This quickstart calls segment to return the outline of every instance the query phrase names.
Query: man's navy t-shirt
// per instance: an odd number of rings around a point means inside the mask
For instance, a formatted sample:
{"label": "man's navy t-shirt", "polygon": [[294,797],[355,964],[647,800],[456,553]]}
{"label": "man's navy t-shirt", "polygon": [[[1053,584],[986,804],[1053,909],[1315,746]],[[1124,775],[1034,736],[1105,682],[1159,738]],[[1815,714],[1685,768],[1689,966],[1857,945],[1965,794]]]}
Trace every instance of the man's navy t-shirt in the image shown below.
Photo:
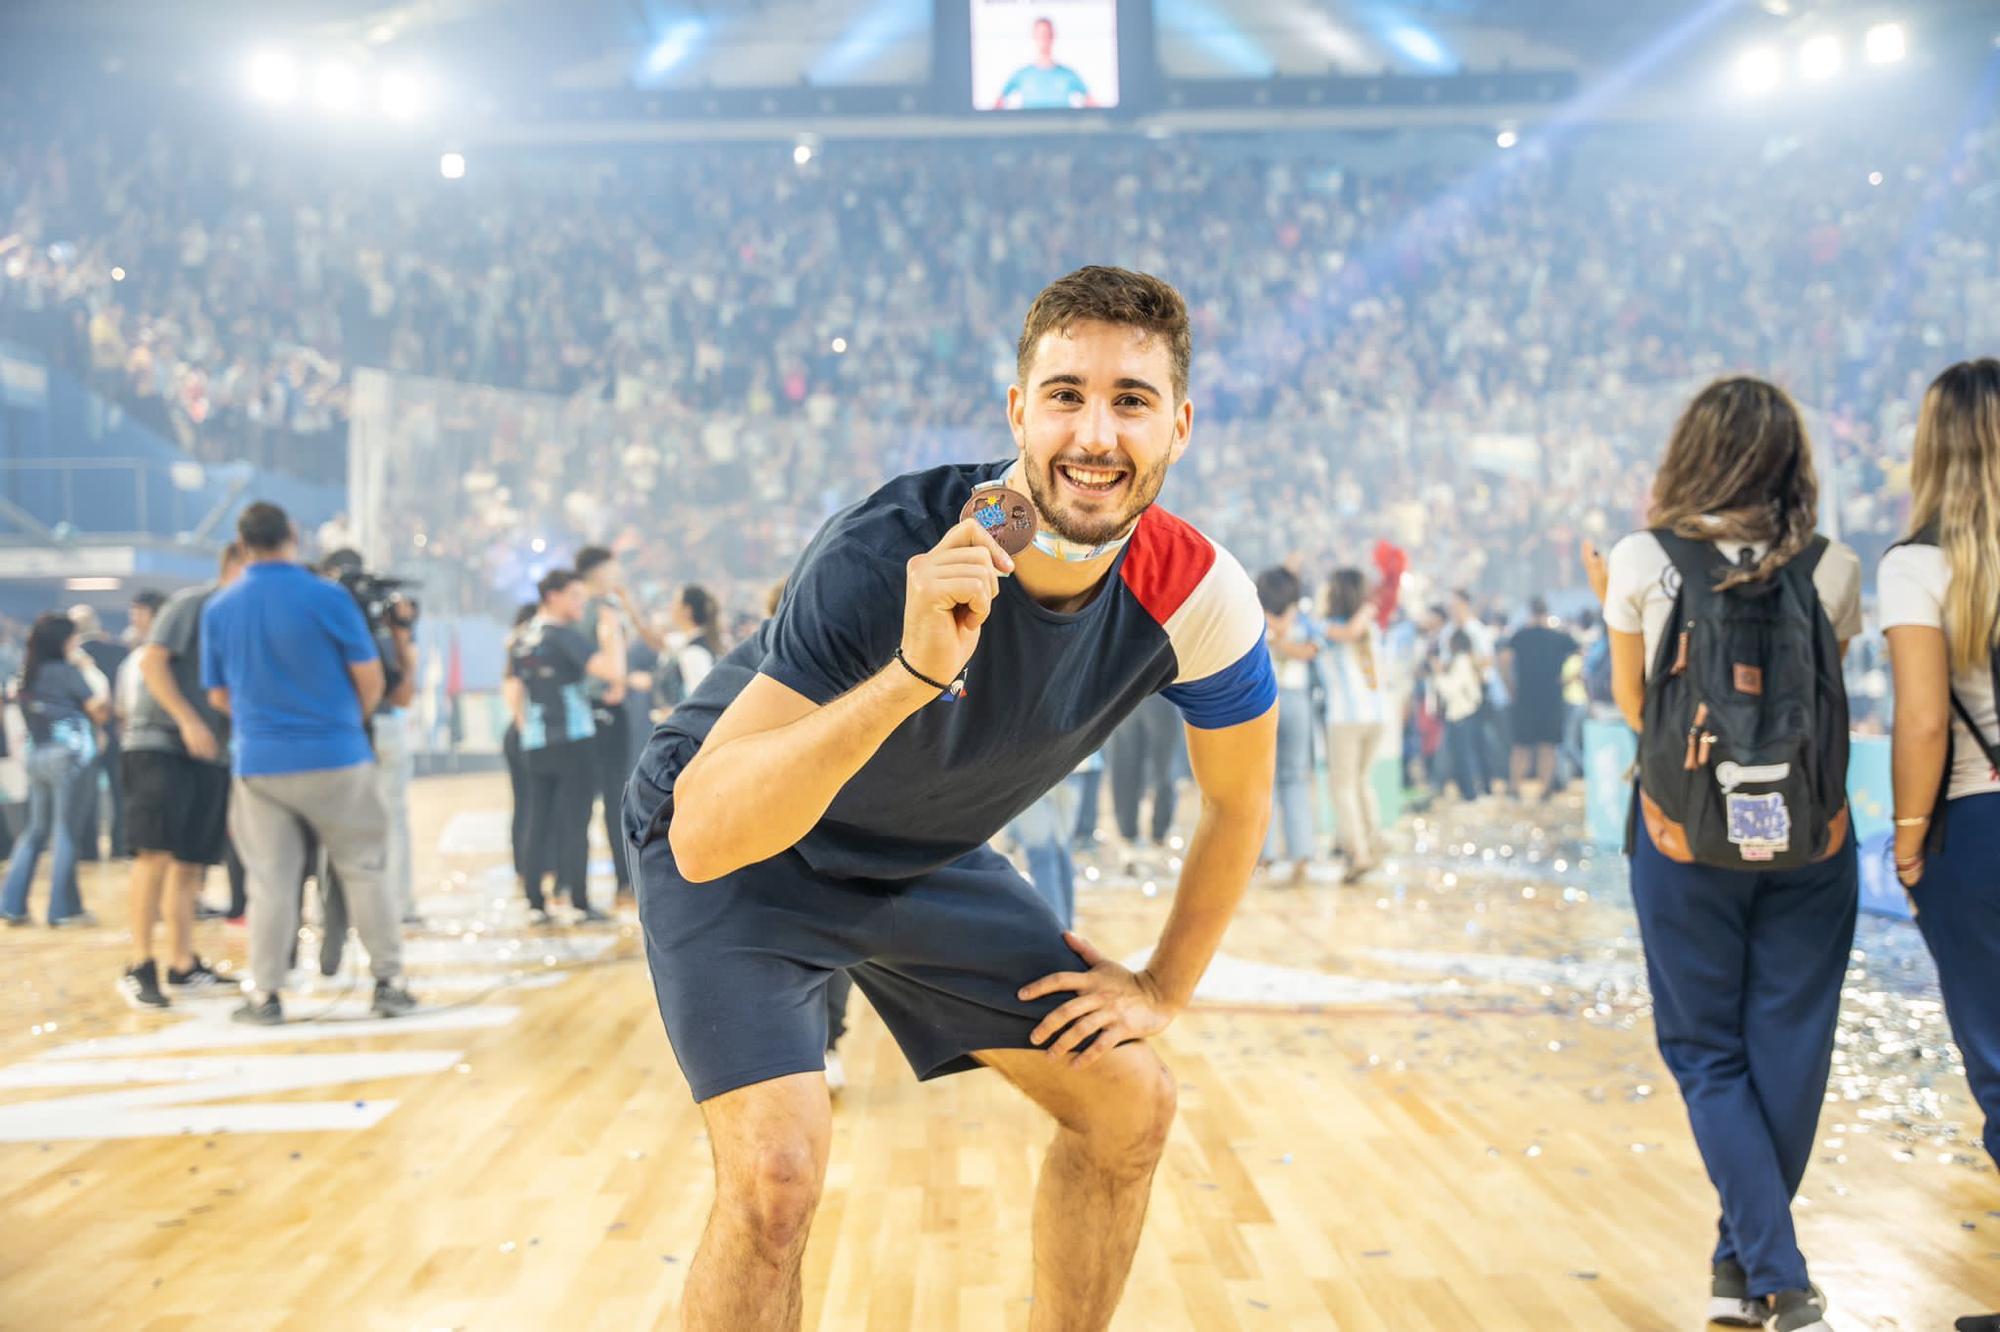
{"label": "man's navy t-shirt", "polygon": [[[1192,726],[1215,729],[1256,719],[1273,706],[1275,686],[1254,585],[1234,558],[1192,527],[1156,506],[1144,513],[1094,601],[1073,615],[1047,610],[1006,577],[969,666],[964,698],[935,700],[902,723],[836,796],[823,819],[793,848],[813,869],[832,878],[915,878],[977,849],[1096,750],[1145,697],[1163,691]],[[658,822],[673,785],[720,714],[758,672],[824,706],[889,665],[901,640],[907,560],[940,542],[976,484],[1004,477],[1010,463],[948,466],[905,475],[830,520],[803,554],[774,617],[722,659],[653,735],[635,773],[628,804],[629,835]]]}
{"label": "man's navy t-shirt", "polygon": [[348,767],[374,761],[349,667],[378,659],[378,649],[357,603],[346,589],[291,562],[262,561],[250,564],[236,583],[212,597],[202,611],[200,626],[201,683],[204,689],[221,687],[229,690],[235,742],[232,770],[239,776],[262,776]]}

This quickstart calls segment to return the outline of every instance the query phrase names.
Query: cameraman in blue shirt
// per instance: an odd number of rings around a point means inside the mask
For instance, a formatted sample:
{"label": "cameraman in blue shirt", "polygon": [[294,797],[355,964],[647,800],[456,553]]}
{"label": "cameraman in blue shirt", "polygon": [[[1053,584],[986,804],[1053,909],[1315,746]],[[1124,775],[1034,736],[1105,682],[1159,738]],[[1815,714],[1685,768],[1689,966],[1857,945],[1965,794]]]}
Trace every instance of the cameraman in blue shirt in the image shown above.
{"label": "cameraman in blue shirt", "polygon": [[386,680],[379,654],[359,608],[347,591],[297,563],[297,536],[288,516],[276,505],[260,502],[247,506],[237,525],[247,564],[239,582],[214,597],[202,613],[201,681],[216,709],[231,714],[234,737],[230,831],[248,872],[252,991],[233,1016],[241,1022],[270,1026],[284,1021],[279,995],[298,922],[298,886],[306,869],[307,831],[317,838],[345,890],[348,905],[376,978],[372,1010],[377,1017],[398,1017],[416,1006],[401,982],[401,938],[384,880],[388,824],[364,720],[382,700]]}

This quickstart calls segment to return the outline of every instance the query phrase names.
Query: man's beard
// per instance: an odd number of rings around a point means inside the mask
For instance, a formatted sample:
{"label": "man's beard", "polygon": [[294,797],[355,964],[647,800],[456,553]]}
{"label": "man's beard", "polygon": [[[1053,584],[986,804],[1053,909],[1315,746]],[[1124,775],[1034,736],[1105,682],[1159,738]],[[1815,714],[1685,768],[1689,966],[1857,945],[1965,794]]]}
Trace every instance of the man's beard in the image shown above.
{"label": "man's beard", "polygon": [[1058,499],[1060,483],[1053,470],[1063,462],[1082,467],[1094,465],[1084,458],[1058,458],[1050,461],[1044,469],[1038,469],[1024,456],[1022,469],[1031,497],[1046,529],[1067,541],[1084,546],[1097,546],[1127,537],[1141,514],[1155,502],[1162,487],[1169,461],[1164,457],[1149,473],[1131,472],[1129,500],[1118,514],[1102,517],[1075,513]]}

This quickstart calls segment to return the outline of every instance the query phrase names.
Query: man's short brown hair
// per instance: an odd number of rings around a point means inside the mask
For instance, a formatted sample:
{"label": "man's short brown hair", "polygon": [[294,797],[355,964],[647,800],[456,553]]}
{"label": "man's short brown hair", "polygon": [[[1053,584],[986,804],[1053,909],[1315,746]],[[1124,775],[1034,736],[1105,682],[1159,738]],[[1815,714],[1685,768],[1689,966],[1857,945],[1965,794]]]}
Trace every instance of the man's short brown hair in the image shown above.
{"label": "man's short brown hair", "polygon": [[1043,336],[1052,331],[1063,332],[1086,320],[1136,328],[1165,340],[1171,359],[1174,403],[1186,399],[1191,358],[1191,333],[1185,301],[1169,283],[1151,275],[1109,266],[1086,266],[1046,286],[1030,306],[1017,349],[1017,375],[1025,388],[1030,364]]}

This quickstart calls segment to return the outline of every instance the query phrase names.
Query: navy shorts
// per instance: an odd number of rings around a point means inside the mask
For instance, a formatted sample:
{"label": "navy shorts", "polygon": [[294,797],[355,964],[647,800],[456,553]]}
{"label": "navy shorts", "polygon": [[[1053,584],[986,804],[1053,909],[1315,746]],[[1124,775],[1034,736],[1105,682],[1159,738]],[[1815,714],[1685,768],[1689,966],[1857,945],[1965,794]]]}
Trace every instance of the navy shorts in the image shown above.
{"label": "navy shorts", "polygon": [[700,885],[679,876],[666,833],[671,797],[655,819],[643,806],[661,798],[641,776],[627,790],[625,828],[649,968],[667,1033],[696,1102],[775,1077],[823,1069],[829,1028],[824,991],[836,969],[845,968],[883,1020],[920,1080],[978,1068],[972,1051],[1031,1047],[1030,1032],[1068,993],[1022,1002],[1017,990],[1046,974],[1083,968],[1052,909],[1004,857],[984,846],[918,879],[882,881],[821,876],[792,850]]}

